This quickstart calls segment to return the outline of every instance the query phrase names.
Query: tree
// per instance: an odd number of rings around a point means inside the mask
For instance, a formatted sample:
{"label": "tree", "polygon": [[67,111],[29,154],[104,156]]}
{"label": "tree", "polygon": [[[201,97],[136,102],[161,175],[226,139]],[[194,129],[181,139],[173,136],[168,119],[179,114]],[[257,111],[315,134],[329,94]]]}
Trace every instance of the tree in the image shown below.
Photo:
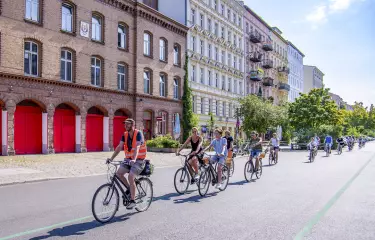
{"label": "tree", "polygon": [[183,94],[182,98],[183,110],[182,121],[183,135],[183,139],[187,139],[190,135],[190,130],[191,132],[192,127],[194,127],[193,123],[194,123],[193,105],[192,100],[192,93],[189,84],[188,63],[188,56],[189,55],[185,54],[185,61],[184,68],[185,72],[183,88]]}
{"label": "tree", "polygon": [[289,116],[291,125],[298,131],[303,130],[314,130],[318,129],[321,125],[343,125],[343,117],[341,111],[337,107],[335,103],[330,98],[329,93],[329,89],[320,88],[311,90],[308,94],[301,94],[299,98],[297,98],[295,102],[291,103],[289,109]]}

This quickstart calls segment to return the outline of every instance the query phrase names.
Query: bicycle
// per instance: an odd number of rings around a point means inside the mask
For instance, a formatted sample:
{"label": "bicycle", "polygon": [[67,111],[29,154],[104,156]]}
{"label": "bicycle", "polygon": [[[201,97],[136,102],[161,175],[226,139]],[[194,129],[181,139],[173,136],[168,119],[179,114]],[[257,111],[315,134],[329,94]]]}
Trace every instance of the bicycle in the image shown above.
{"label": "bicycle", "polygon": [[259,159],[259,163],[258,170],[255,171],[255,167],[253,162],[253,158],[251,154],[251,150],[249,151],[250,153],[249,159],[246,163],[244,169],[244,173],[245,179],[248,183],[249,182],[252,180],[254,173],[255,173],[257,179],[261,179],[260,178],[262,175],[262,159],[265,158],[265,157],[268,150],[267,148],[266,151],[261,153],[260,154],[257,158]]}
{"label": "bicycle", "polygon": [[[174,186],[177,193],[181,194],[185,194],[187,191],[190,185],[195,184],[193,183],[199,184],[197,183],[199,182],[194,180],[194,171],[192,167],[189,163],[189,158],[190,154],[186,155],[184,155],[180,154],[180,156],[185,158],[184,160],[183,167],[179,168],[176,172],[174,178]],[[202,173],[203,170],[202,165],[199,162],[199,168]]]}
{"label": "bicycle", "polygon": [[317,154],[318,148],[318,146],[314,147],[310,149],[309,159],[310,163],[314,162],[315,158]]}
{"label": "bicycle", "polygon": [[338,155],[341,155],[342,153],[342,146],[339,142],[338,144],[337,151]]}
{"label": "bicycle", "polygon": [[[116,213],[119,209],[119,189],[121,193],[123,200],[123,204],[125,207],[129,205],[131,200],[130,196],[126,192],[130,190],[122,181],[116,174],[118,167],[123,161],[106,161],[108,168],[107,173],[109,182],[100,186],[96,191],[93,197],[91,206],[93,215],[96,220],[101,223],[106,223],[112,220]],[[153,185],[149,177],[152,173],[153,169],[152,165],[150,165],[150,172],[146,172],[146,167],[140,175],[142,177],[138,177],[135,179],[136,189],[136,195],[135,200],[137,204],[135,208],[138,212],[143,212],[147,210],[151,204],[153,197]],[[104,211],[99,213],[97,208],[96,210],[96,203],[100,203],[100,204]],[[101,217],[105,214],[109,215],[106,217]],[[109,209],[112,205],[114,209]],[[101,195],[102,191],[105,194]]]}
{"label": "bicycle", "polygon": [[278,161],[276,157],[276,152],[275,150],[271,150],[269,156],[269,165],[271,166],[273,162],[275,165],[279,162]]}
{"label": "bicycle", "polygon": [[326,157],[329,157],[331,152],[331,145],[330,144],[326,144],[325,147]]}
{"label": "bicycle", "polygon": [[[198,186],[198,191],[200,195],[202,197],[206,195],[211,184],[214,186],[218,181],[218,177],[214,167],[211,161],[211,157],[206,154],[204,154],[203,161],[205,170],[201,175],[199,179]],[[229,170],[227,166],[223,164],[222,169],[222,175],[221,180],[222,186],[218,190],[223,191],[227,188],[229,180]]]}

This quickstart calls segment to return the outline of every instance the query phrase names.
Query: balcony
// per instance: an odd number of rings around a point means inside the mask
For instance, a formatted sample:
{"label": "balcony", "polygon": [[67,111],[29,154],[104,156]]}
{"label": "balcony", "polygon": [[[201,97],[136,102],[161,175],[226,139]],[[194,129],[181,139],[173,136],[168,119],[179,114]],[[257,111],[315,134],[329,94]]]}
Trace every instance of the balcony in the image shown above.
{"label": "balcony", "polygon": [[268,59],[266,60],[264,60],[262,64],[262,67],[265,69],[269,69],[273,68],[273,61]]}
{"label": "balcony", "polygon": [[261,71],[257,70],[253,70],[249,72],[250,78],[251,80],[256,81],[261,81],[263,77],[263,73],[262,75]]}
{"label": "balcony", "polygon": [[271,87],[274,85],[273,81],[275,80],[270,77],[265,77],[263,80],[263,85],[267,87]]}
{"label": "balcony", "polygon": [[291,73],[290,72],[290,69],[289,68],[284,66],[285,67],[280,67],[278,68],[278,72],[283,72],[287,74]]}
{"label": "balcony", "polygon": [[250,41],[253,43],[260,43],[261,41],[261,35],[257,32],[250,32],[249,35]]}
{"label": "balcony", "polygon": [[266,51],[273,51],[273,48],[272,43],[264,43],[262,47],[263,50]]}
{"label": "balcony", "polygon": [[290,85],[286,83],[279,83],[279,90],[285,91],[289,92],[290,90]]}
{"label": "balcony", "polygon": [[262,54],[258,52],[251,52],[250,51],[249,56],[250,61],[257,63],[262,61]]}

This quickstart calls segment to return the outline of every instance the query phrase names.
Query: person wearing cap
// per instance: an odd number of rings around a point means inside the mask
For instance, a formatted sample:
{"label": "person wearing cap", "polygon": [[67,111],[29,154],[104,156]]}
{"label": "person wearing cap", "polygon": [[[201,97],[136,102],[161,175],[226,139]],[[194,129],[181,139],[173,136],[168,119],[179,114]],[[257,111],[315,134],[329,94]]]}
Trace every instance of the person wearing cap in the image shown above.
{"label": "person wearing cap", "polygon": [[[135,121],[132,119],[128,119],[123,122],[125,126],[125,131],[118,146],[116,148],[111,158],[107,159],[112,162],[114,158],[119,154],[121,150],[124,150],[125,155],[125,159],[121,164],[116,174],[122,181],[130,190],[130,195],[131,201],[127,208],[127,209],[131,209],[136,206],[135,199],[135,192],[136,190],[135,179],[143,170],[145,166],[145,162],[147,150],[144,138],[142,132],[136,129],[135,128]],[[124,175],[128,173],[128,182]],[[128,190],[125,194],[129,194]]]}
{"label": "person wearing cap", "polygon": [[258,171],[259,163],[259,159],[258,157],[262,151],[263,150],[262,145],[262,139],[259,137],[258,136],[257,132],[253,131],[250,135],[251,136],[249,146],[250,150],[251,148],[250,157],[251,159],[256,158],[255,167],[256,171]]}

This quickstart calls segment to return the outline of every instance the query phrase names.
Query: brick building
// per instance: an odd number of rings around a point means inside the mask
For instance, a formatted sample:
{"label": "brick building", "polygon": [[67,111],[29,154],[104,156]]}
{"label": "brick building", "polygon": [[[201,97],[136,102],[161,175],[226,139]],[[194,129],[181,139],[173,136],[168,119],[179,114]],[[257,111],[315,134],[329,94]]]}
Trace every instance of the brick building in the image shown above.
{"label": "brick building", "polygon": [[[3,110],[1,116],[1,142],[3,155],[66,152],[107,151],[117,145],[124,131],[122,121],[128,117],[134,118],[137,124],[137,128],[143,130],[147,139],[154,134],[171,134],[177,114],[182,114],[181,96],[184,71],[182,67],[186,45],[187,28],[142,3],[128,0],[15,0],[13,1],[0,1],[0,103]],[[155,121],[157,116],[161,116],[162,122]]]}

